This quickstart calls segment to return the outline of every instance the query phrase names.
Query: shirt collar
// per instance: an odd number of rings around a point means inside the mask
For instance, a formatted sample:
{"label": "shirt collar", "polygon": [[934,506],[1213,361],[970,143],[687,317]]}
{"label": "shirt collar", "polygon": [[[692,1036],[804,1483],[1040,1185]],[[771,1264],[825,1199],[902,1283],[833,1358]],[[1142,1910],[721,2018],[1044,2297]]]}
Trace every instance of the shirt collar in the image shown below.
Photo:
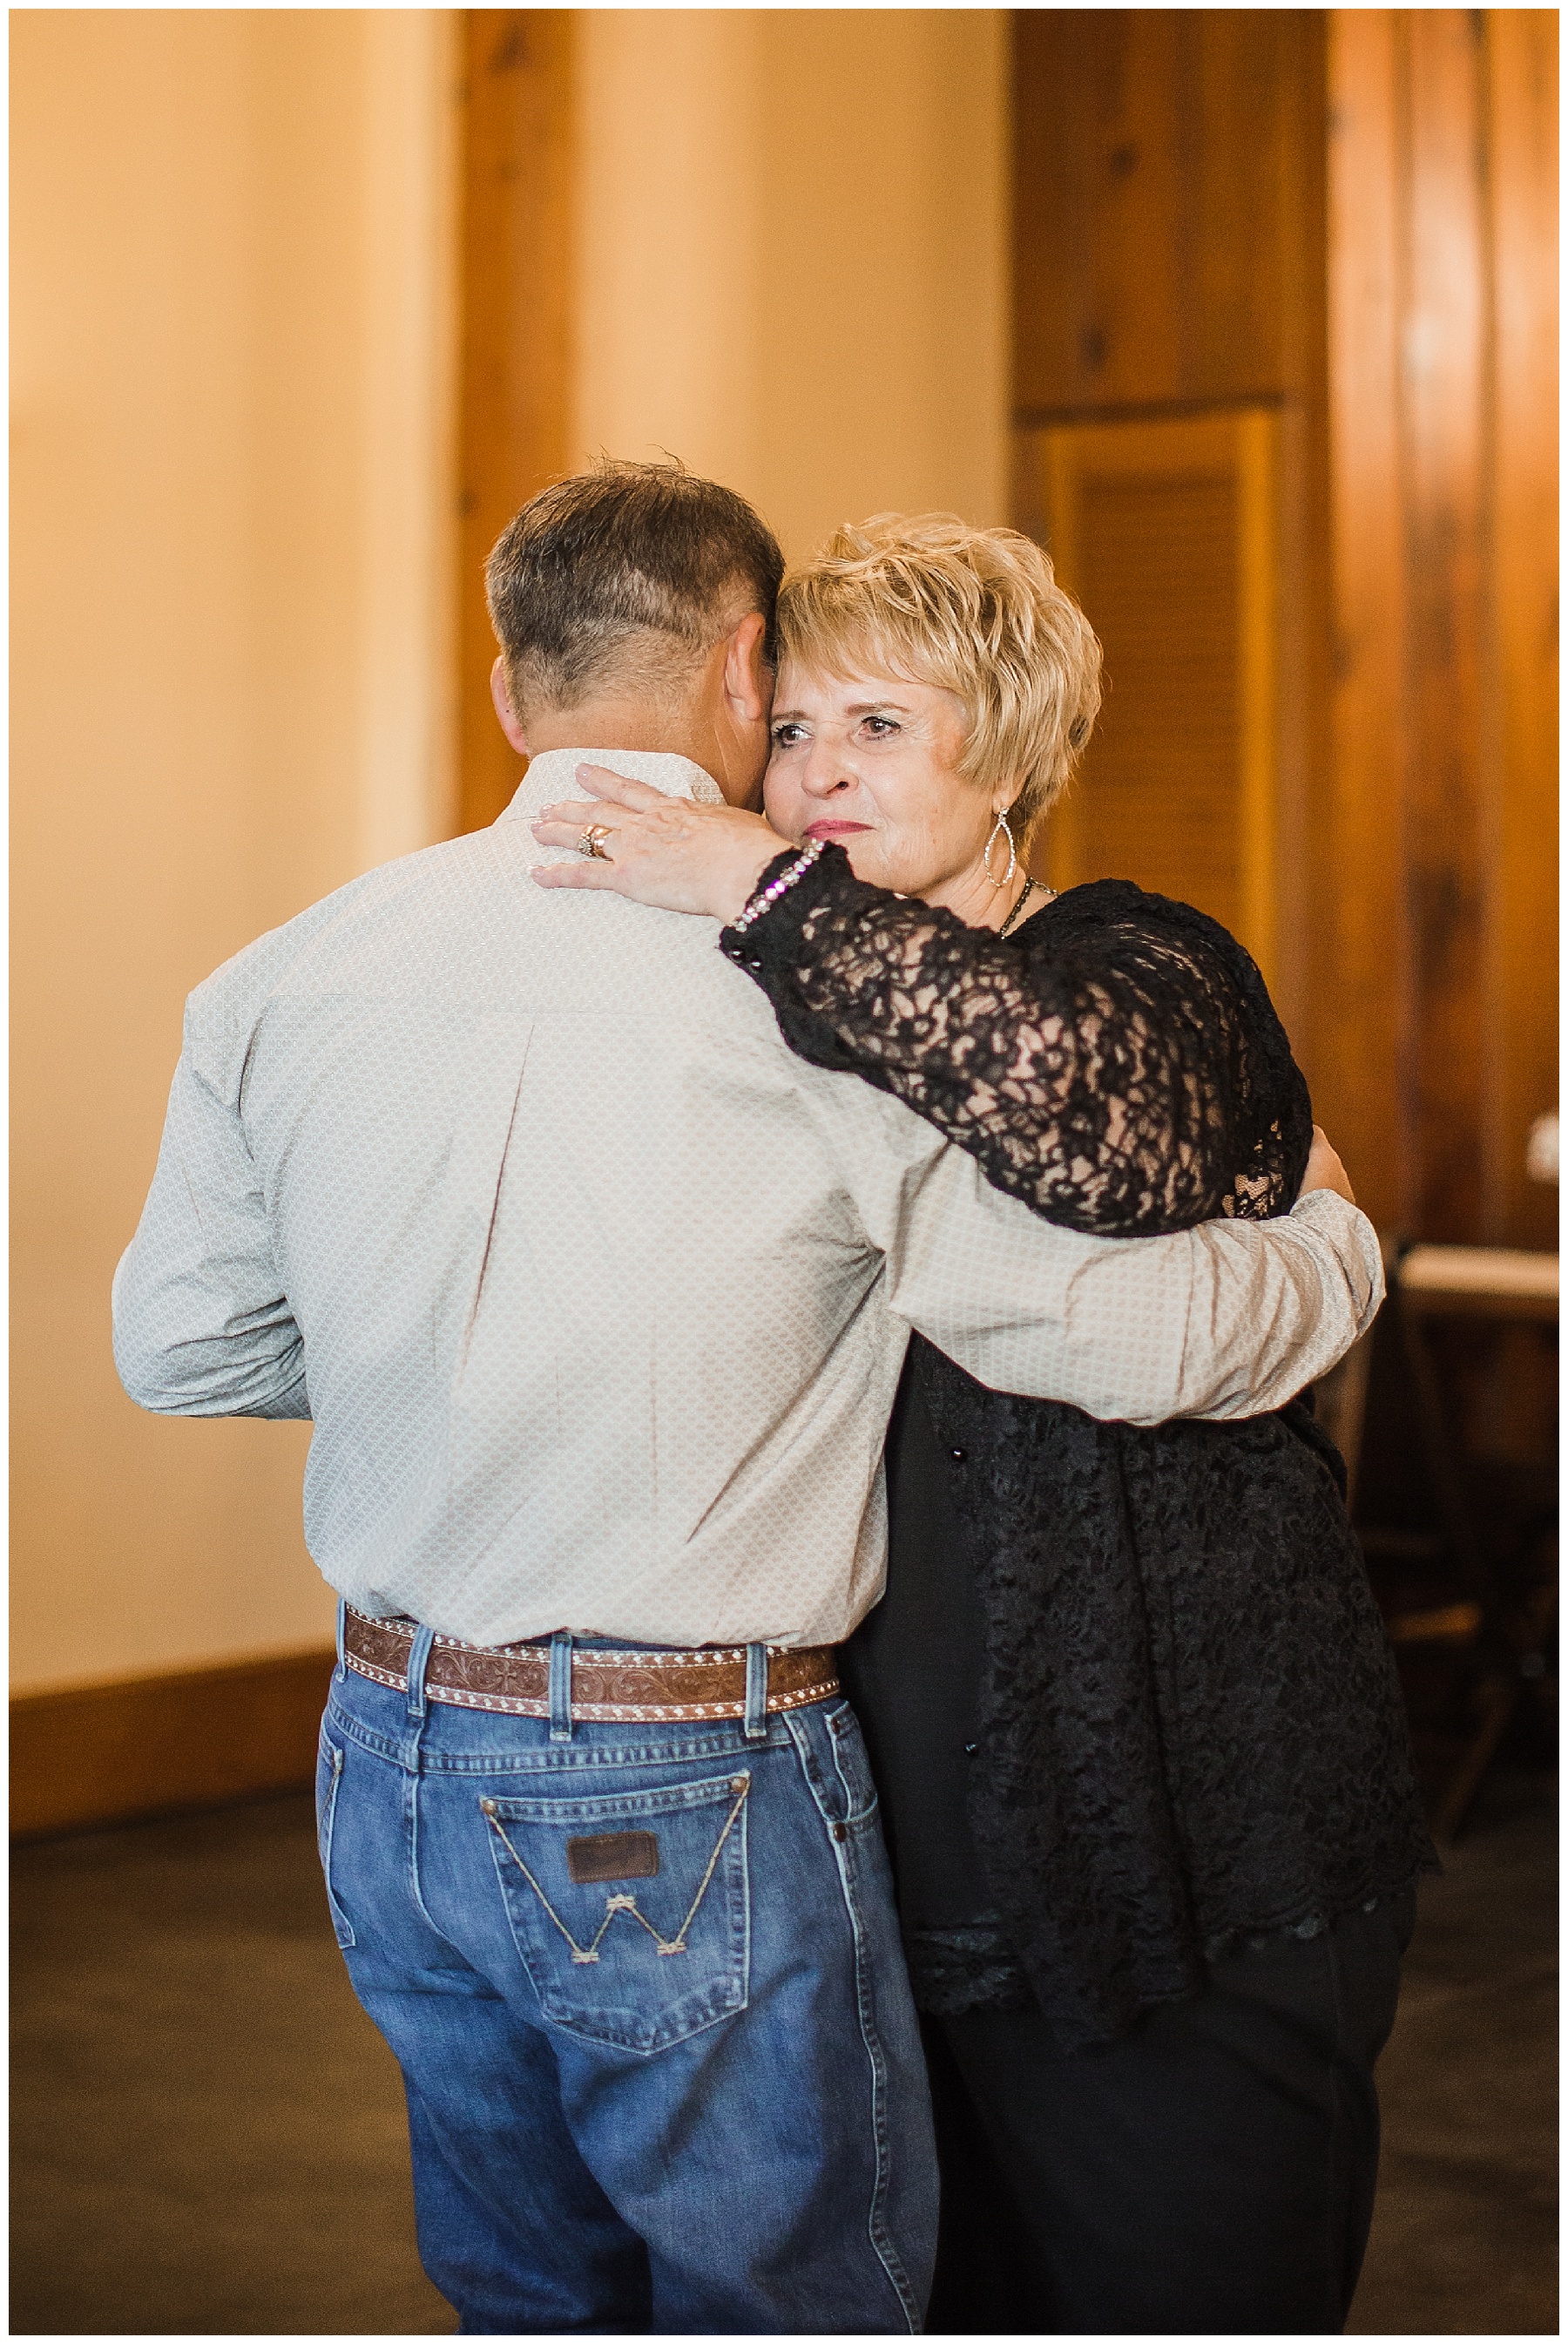
{"label": "shirt collar", "polygon": [[705,803],[723,803],[723,794],[716,782],[697,763],[679,754],[600,748],[567,748],[542,753],[532,759],[516,793],[499,819],[531,819],[547,804],[569,800],[586,800],[588,794],[576,779],[576,767],[585,762],[602,765],[628,778],[643,781],[666,794]]}

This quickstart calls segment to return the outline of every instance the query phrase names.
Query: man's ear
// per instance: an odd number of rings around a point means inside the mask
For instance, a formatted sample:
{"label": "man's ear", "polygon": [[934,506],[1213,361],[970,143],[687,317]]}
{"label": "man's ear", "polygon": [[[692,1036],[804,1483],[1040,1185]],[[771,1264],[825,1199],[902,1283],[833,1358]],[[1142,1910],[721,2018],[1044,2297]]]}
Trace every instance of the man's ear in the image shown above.
{"label": "man's ear", "polygon": [[490,675],[491,696],[501,729],[508,743],[518,755],[527,759],[531,755],[525,734],[512,708],[503,658],[497,656]]}
{"label": "man's ear", "polygon": [[733,715],[741,722],[754,724],[766,719],[772,702],[772,673],[763,655],[767,628],[762,613],[756,611],[749,612],[731,631],[727,641],[722,685]]}

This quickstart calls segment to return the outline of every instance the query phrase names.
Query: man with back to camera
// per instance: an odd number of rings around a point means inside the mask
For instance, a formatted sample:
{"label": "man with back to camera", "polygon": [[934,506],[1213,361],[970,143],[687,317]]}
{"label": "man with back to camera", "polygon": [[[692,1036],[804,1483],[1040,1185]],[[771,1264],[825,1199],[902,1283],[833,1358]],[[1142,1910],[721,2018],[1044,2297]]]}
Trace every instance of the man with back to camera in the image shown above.
{"label": "man with back to camera", "polygon": [[[305,1516],[310,1551],[344,1602],[317,1783],[321,1847],[334,1926],[358,1996],[398,2056],[407,2086],[422,2260],[470,2332],[908,2332],[919,2329],[935,2243],[936,2179],[919,2044],[859,1732],[838,1689],[832,1652],[877,1600],[883,1565],[882,1438],[911,1325],[986,1382],[1141,1421],[1215,1411],[1238,1353],[1255,1359],[1251,1405],[1276,1406],[1349,1347],[1377,1298],[1376,1242],[1348,1203],[1292,1222],[1226,1221],[1146,1241],[1092,1239],[1041,1223],[893,1099],[793,1058],[763,1000],[695,919],[532,884],[531,817],[595,754],[671,793],[755,805],[766,759],[778,545],[741,499],[674,468],[608,465],[537,497],[506,530],[487,566],[502,726],[531,767],[498,823],[373,872],[245,950],[192,995],[154,1188],[116,1283],[116,1359],[131,1396],[163,1412],[314,1418]],[[1156,1339],[1128,1366],[1127,1331],[1181,1326],[1201,1294],[1201,1349]]]}

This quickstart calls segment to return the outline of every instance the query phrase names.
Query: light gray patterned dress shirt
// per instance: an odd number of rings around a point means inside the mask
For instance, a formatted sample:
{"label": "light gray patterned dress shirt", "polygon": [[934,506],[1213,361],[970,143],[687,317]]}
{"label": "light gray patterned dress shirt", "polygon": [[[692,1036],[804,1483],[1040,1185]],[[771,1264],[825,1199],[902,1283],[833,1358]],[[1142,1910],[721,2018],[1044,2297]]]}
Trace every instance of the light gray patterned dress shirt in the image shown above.
{"label": "light gray patterned dress shirt", "polygon": [[600,751],[541,754],[497,824],[374,871],[240,953],[191,995],[157,1169],[141,1223],[115,1280],[116,1358],[127,1392],[152,1410],[314,1419],[305,1490],[306,1539],[327,1580],[355,1604],[486,1643],[571,1630],[671,1645],[837,1642],[877,1600],[885,1565],[882,1440],[911,1326],[989,1385],[1068,1400],[1101,1418],[1243,1417],[1275,1407],[1343,1354],[1382,1296],[1372,1228],[1337,1197],[1316,1195],[1274,1223],[1219,1222],[1163,1238],[1112,1242],[1053,1228],[987,1185],[973,1162],[895,1100],[790,1054],[762,994],[717,950],[717,924],[590,893],[539,890],[529,815],[575,790],[575,763],[591,754],[668,791],[716,799],[712,780],[681,758]]}

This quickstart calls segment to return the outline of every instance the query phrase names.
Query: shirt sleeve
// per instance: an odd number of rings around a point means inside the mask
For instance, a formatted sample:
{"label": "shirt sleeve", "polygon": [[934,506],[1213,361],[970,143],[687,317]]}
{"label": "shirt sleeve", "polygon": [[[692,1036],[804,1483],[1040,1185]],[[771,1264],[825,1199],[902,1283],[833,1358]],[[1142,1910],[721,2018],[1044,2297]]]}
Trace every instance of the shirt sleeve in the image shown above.
{"label": "shirt sleeve", "polygon": [[305,1377],[304,1347],[275,1262],[259,1175],[248,1150],[236,1106],[222,1097],[196,1070],[188,1044],[175,1075],[155,1178],[136,1236],[117,1268],[113,1290],[114,1349],[117,1371],[128,1396],[148,1410],[166,1414],[306,1419],[311,1414]]}
{"label": "shirt sleeve", "polygon": [[1244,1419],[1278,1409],[1341,1359],[1372,1319],[1383,1294],[1377,1236],[1363,1215],[1331,1191],[1312,1192],[1287,1216],[1263,1221],[1219,1219],[1156,1238],[1114,1240],[1053,1228],[988,1185],[973,1159],[951,1147],[938,1154],[893,1197],[871,1198],[870,1220],[880,1218],[891,1309],[988,1387],[1072,1404],[1097,1419],[1150,1425],[1178,1418]]}

